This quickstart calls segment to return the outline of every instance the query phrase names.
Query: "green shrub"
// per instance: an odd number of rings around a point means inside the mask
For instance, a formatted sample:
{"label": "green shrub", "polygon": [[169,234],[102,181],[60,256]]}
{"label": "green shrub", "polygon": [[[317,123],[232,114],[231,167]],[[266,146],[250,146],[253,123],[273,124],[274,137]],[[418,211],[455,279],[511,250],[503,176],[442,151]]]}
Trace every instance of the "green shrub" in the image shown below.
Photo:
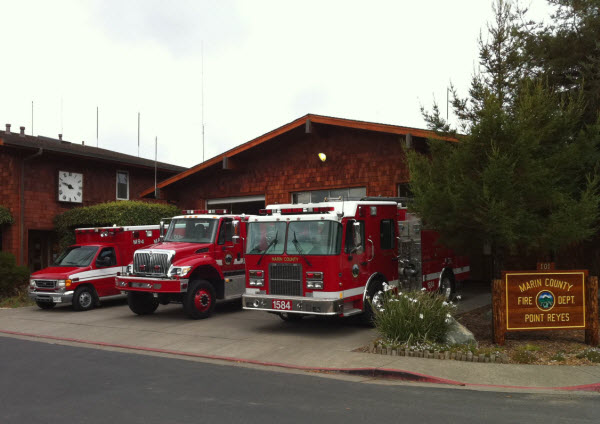
{"label": "green shrub", "polygon": [[600,348],[588,348],[582,352],[577,355],[577,358],[590,360],[588,361],[595,363],[600,363]]}
{"label": "green shrub", "polygon": [[56,216],[54,220],[55,228],[59,236],[61,249],[75,243],[74,228],[88,227],[111,226],[115,224],[119,226],[144,225],[155,225],[159,223],[162,218],[170,217],[179,214],[180,209],[173,205],[169,205],[136,201],[120,201],[116,202],[109,202],[86,207],[75,208]]}
{"label": "green shrub", "polygon": [[1,205],[0,206],[0,226],[3,225],[9,225],[13,223],[14,221],[12,215],[9,210],[5,207]]}
{"label": "green shrub", "polygon": [[542,349],[538,346],[528,344],[526,345],[520,346],[513,352],[512,357],[513,362],[523,364],[529,364],[534,363],[537,359],[537,355],[534,353]]}
{"label": "green shrub", "polygon": [[25,266],[17,266],[15,256],[7,252],[0,252],[0,297],[7,297],[14,296],[21,289],[28,284],[29,278],[29,269]]}
{"label": "green shrub", "polygon": [[407,343],[409,345],[429,342],[442,343],[452,322],[455,306],[451,303],[446,302],[444,296],[437,293],[432,293],[424,291],[416,291],[394,294],[390,290],[385,294],[381,308],[373,308],[375,312],[375,327],[383,339],[388,343],[397,344]]}

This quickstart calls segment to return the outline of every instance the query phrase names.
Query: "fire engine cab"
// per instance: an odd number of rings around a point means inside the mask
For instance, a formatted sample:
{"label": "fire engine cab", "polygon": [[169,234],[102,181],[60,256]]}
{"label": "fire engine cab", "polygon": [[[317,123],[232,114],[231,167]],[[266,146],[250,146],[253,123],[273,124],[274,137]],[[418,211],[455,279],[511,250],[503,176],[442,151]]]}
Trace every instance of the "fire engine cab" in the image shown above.
{"label": "fire engine cab", "polygon": [[308,204],[271,205],[261,211],[261,216],[251,218],[248,223],[246,246],[246,292],[243,298],[243,309],[276,312],[283,320],[296,320],[308,315],[327,315],[348,316],[363,313],[368,320],[372,319],[371,305],[381,302],[384,291],[391,287],[422,288],[431,291],[440,291],[449,298],[453,295],[458,281],[468,278],[469,270],[467,259],[456,255],[437,243],[438,235],[421,227],[421,221],[396,201],[366,199],[359,201],[336,201]]}
{"label": "fire engine cab", "polygon": [[122,297],[121,292],[114,287],[114,277],[122,272],[131,260],[136,249],[155,243],[159,240],[159,225],[145,226],[82,228],[75,230],[76,244],[69,247],[59,256],[53,265],[32,274],[29,287],[29,295],[41,309],[50,309],[59,304],[72,304],[76,311],[90,310],[101,301],[113,297]]}
{"label": "fire engine cab", "polygon": [[116,288],[127,295],[128,303],[131,311],[139,315],[153,314],[159,304],[182,303],[185,314],[194,319],[207,318],[213,312],[217,299],[227,300],[240,299],[245,289],[243,246],[239,243],[234,243],[234,222],[238,238],[245,237],[246,222],[248,217],[231,215],[225,210],[187,210],[180,216],[173,217],[164,236],[164,222],[161,222],[161,242],[135,252],[132,263],[128,267],[126,273],[116,278]]}

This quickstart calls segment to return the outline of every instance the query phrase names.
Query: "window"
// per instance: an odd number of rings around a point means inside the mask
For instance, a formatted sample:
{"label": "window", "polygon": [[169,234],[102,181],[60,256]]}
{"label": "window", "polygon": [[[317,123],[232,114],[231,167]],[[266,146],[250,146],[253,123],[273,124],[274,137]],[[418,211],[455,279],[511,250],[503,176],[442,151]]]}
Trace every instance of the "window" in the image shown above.
{"label": "window", "polygon": [[362,221],[349,220],[346,224],[346,231],[344,251],[345,253],[350,254],[355,252],[355,247],[353,243],[354,242],[353,231],[354,223],[357,222],[360,224],[361,242],[361,250],[364,251],[365,241],[365,229],[364,222]]}
{"label": "window", "polygon": [[96,267],[105,267],[116,266],[116,257],[114,248],[110,247],[111,248],[103,248],[98,257],[96,261]]}
{"label": "window", "polygon": [[116,178],[116,196],[117,200],[129,200],[129,175],[128,171],[117,171]]}
{"label": "window", "polygon": [[98,246],[71,246],[59,256],[53,266],[80,267],[89,266],[96,253],[98,250]]}
{"label": "window", "polygon": [[409,199],[412,199],[414,196],[410,188],[410,183],[402,183],[398,184],[398,197]]}
{"label": "window", "polygon": [[380,239],[381,249],[394,249],[395,245],[394,221],[390,219],[380,220]]}
{"label": "window", "polygon": [[165,241],[178,242],[205,243],[211,243],[214,239],[218,223],[218,220],[209,218],[182,218],[172,220],[170,224],[165,237]]}
{"label": "window", "polygon": [[333,198],[341,198],[344,200],[359,200],[366,196],[366,187],[354,187],[350,188],[333,189],[309,191],[303,192],[292,193],[292,203],[296,204],[303,203],[315,203],[325,201],[326,198],[330,199]]}
{"label": "window", "polygon": [[232,242],[233,230],[232,220],[224,220],[221,225],[221,228],[218,240],[218,244],[222,245],[226,242]]}

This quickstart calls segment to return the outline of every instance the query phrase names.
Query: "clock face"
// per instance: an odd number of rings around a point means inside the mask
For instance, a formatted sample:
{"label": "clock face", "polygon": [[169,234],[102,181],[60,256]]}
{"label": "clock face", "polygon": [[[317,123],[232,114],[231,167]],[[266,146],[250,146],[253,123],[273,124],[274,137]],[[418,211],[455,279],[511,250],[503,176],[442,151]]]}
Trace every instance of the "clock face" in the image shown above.
{"label": "clock face", "polygon": [[84,174],[64,171],[59,171],[58,186],[58,200],[63,202],[82,203],[83,193],[83,175]]}

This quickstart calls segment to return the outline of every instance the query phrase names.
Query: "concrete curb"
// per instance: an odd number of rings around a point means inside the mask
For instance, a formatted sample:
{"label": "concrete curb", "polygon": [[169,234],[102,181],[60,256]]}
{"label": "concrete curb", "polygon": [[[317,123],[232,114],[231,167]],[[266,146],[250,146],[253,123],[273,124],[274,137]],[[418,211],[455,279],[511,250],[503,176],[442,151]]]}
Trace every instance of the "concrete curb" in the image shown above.
{"label": "concrete curb", "polygon": [[382,378],[413,382],[477,388],[519,389],[526,390],[571,391],[600,392],[600,382],[591,384],[560,387],[546,387],[480,384],[474,383],[465,383],[405,370],[372,367],[360,368],[344,368],[312,367],[281,363],[269,362],[215,355],[199,354],[181,351],[102,342],[80,339],[44,335],[6,330],[0,330],[0,334],[76,343],[97,346],[119,348],[154,353],[158,353],[188,357],[223,361],[304,371],[323,372],[365,376],[376,378]]}

